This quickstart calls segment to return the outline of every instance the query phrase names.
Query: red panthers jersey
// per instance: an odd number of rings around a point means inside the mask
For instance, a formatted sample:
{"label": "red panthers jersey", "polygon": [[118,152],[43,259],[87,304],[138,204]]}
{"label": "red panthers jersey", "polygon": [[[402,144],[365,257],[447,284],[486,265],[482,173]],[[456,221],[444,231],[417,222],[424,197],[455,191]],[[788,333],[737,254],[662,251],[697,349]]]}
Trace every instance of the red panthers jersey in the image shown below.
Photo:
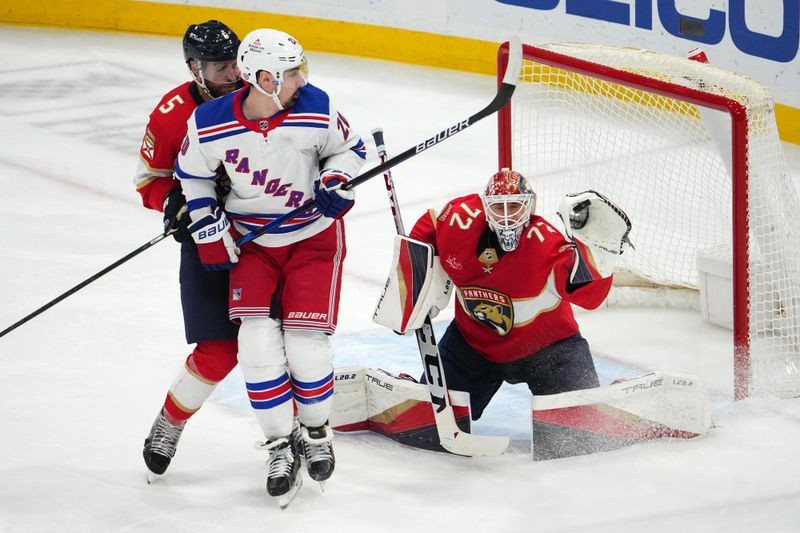
{"label": "red panthers jersey", "polygon": [[481,200],[476,193],[450,201],[438,215],[432,210],[417,221],[410,236],[433,245],[444,269],[456,287],[456,324],[468,343],[491,362],[507,362],[524,358],[555,342],[576,334],[578,329],[570,303],[592,310],[601,304],[610,290],[612,277],[602,278],[591,265],[586,265],[596,279],[583,285],[570,285],[570,275],[576,259],[576,250],[584,257],[590,257],[582,243],[572,244],[545,219],[535,215],[523,231],[518,248],[512,252],[503,252],[486,221]]}
{"label": "red panthers jersey", "polygon": [[178,186],[178,181],[172,177],[175,160],[187,131],[187,121],[194,111],[203,101],[194,82],[187,82],[166,93],[150,115],[140,150],[140,161],[134,180],[137,190],[142,197],[143,205],[151,209],[162,211],[165,197],[174,188]]}

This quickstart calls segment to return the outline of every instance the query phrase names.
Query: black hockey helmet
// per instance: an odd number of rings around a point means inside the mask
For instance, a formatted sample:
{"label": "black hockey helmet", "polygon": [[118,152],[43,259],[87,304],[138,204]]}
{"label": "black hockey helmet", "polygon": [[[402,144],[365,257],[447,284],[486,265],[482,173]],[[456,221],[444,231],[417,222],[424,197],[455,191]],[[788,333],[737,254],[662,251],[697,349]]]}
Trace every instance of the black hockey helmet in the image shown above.
{"label": "black hockey helmet", "polygon": [[205,23],[189,25],[183,39],[183,48],[185,61],[192,59],[203,61],[221,61],[235,59],[240,42],[236,34],[222,22],[215,20],[210,20]]}

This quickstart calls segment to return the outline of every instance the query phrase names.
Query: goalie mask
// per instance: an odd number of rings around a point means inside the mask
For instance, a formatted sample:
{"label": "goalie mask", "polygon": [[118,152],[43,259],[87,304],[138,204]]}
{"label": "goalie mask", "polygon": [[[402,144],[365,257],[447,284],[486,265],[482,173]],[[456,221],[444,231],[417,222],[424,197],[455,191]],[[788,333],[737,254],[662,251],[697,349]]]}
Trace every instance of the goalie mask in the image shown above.
{"label": "goalie mask", "polygon": [[536,196],[525,178],[517,172],[505,168],[491,177],[481,197],[485,212],[488,225],[497,235],[501,248],[506,252],[514,251],[518,247],[523,230],[529,223],[535,208]]}
{"label": "goalie mask", "polygon": [[[281,111],[285,108],[278,97],[282,84],[290,78],[296,77],[300,87],[304,86],[308,79],[308,68],[303,49],[297,40],[285,33],[274,29],[259,29],[251,32],[244,38],[238,50],[237,59],[242,78],[260,92],[271,97]],[[274,91],[270,94],[257,84],[258,71],[265,71],[271,74]]]}

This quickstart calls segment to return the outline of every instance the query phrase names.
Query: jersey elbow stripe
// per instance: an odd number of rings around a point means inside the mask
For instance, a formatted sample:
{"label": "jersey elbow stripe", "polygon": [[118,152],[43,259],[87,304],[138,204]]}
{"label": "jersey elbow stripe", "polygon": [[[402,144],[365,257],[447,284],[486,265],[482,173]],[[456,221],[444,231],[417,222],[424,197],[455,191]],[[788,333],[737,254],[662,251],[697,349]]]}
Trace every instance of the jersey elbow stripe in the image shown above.
{"label": "jersey elbow stripe", "polygon": [[188,173],[181,169],[179,164],[176,160],[175,173],[179,179],[194,180],[206,180],[208,181],[215,180],[217,176],[215,174],[208,176],[199,176]]}
{"label": "jersey elbow stripe", "polygon": [[364,160],[366,160],[366,154],[367,156],[366,147],[363,140],[359,140],[357,144],[349,149],[352,151],[359,157]]}
{"label": "jersey elbow stripe", "polygon": [[203,198],[198,198],[187,201],[187,207],[189,211],[194,211],[206,207],[216,207],[217,203],[216,198],[206,197],[201,197]]}

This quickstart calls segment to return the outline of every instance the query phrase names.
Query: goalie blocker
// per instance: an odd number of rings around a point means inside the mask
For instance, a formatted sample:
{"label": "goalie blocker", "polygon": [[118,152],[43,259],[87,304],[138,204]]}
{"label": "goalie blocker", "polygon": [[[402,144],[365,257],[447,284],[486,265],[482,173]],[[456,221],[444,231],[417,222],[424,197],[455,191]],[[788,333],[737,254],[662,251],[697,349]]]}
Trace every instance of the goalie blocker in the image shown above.
{"label": "goalie blocker", "polygon": [[403,334],[419,329],[428,315],[433,318],[448,305],[452,287],[452,282],[442,268],[431,245],[402,235],[396,235],[394,246],[394,253],[389,275],[379,300],[372,321]]}

